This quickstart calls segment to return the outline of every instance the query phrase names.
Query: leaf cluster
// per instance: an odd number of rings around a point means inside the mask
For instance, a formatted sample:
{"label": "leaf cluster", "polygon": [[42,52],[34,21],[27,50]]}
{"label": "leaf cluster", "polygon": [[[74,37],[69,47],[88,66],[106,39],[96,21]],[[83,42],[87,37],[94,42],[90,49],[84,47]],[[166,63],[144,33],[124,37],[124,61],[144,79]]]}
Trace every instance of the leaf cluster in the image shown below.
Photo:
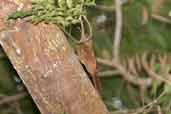
{"label": "leaf cluster", "polygon": [[14,13],[9,16],[9,19],[13,19],[22,18],[26,17],[31,16],[30,22],[31,21],[34,23],[38,23],[44,21],[42,22],[48,23],[59,24],[63,26],[67,26],[72,24],[76,24],[80,22],[80,17],[86,13],[85,7],[88,6],[93,5],[95,4],[95,0],[33,0],[32,3],[32,9],[28,11],[18,11]]}

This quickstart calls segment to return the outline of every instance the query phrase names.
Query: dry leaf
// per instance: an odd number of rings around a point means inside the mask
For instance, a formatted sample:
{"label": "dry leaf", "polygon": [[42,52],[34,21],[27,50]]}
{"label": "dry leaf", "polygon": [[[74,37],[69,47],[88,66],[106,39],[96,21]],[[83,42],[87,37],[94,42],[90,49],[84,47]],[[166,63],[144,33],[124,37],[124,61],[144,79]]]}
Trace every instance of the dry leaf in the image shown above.
{"label": "dry leaf", "polygon": [[85,67],[87,71],[90,75],[92,79],[93,83],[95,87],[99,92],[100,88],[100,81],[98,77],[96,75],[96,59],[93,48],[92,41],[93,40],[87,40],[87,41],[79,43],[76,47],[76,52],[78,56],[80,61]]}
{"label": "dry leaf", "polygon": [[142,13],[142,25],[144,25],[148,23],[149,17],[149,16],[148,12],[147,7],[143,6]]}

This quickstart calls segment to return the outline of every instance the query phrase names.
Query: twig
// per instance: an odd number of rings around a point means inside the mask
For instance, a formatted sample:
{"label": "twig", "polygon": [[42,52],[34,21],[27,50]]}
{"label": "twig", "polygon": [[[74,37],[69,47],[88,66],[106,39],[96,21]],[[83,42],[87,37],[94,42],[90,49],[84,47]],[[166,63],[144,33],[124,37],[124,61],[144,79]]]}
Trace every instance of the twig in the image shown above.
{"label": "twig", "polygon": [[161,107],[159,106],[157,106],[158,114],[162,114]]}
{"label": "twig", "polygon": [[171,85],[171,81],[166,79],[162,77],[156,73],[154,72],[156,71],[152,71],[155,69],[150,68],[146,60],[147,59],[147,55],[148,54],[144,53],[141,59],[142,60],[142,64],[148,75],[152,77],[153,79],[158,80],[159,80],[166,83],[166,84]]}
{"label": "twig", "polygon": [[161,98],[162,97],[165,95],[165,91],[163,91],[157,98],[148,104],[141,108],[140,109],[139,111],[134,114],[137,114],[142,113],[146,108],[151,107],[155,104],[159,103],[158,102]]}
{"label": "twig", "polygon": [[91,25],[89,21],[86,16],[83,16],[83,17],[86,22],[88,26],[89,32],[89,37],[92,38],[93,34],[92,26]]}
{"label": "twig", "polygon": [[62,30],[61,31],[65,32],[63,33],[70,38],[71,38],[71,39],[74,43],[78,43],[80,41],[77,41],[75,37],[70,33],[66,30],[65,29],[64,27],[60,26],[58,27]]}
{"label": "twig", "polygon": [[[171,85],[171,78],[169,78],[170,76],[170,67],[168,70],[165,66],[169,64],[170,62],[170,56],[164,55],[162,58],[161,54],[156,61],[156,57],[152,54],[150,58],[147,57],[147,52],[144,53],[144,54],[140,56],[140,59],[137,55],[136,58],[136,63],[135,60],[131,58],[126,61],[128,61],[128,65],[124,65],[118,62],[113,62],[113,63],[110,61],[102,59],[97,59],[99,63],[112,67],[113,67],[117,70],[119,74],[123,75],[123,78],[129,82],[133,83],[133,79],[135,81],[140,81],[133,84],[140,85],[144,83],[140,80],[138,79],[144,79],[139,77],[138,76],[138,72],[136,73],[132,72],[135,70],[136,72],[137,68],[136,70],[137,61],[138,61],[138,65],[142,66],[139,68],[142,68],[137,70],[145,70],[145,71],[149,76],[149,84],[152,83],[153,80],[158,80],[165,83],[169,85]],[[155,65],[158,64],[160,64],[160,71],[162,74],[157,73],[155,69]],[[148,84],[148,81],[145,83],[143,84]],[[141,88],[144,88],[142,85]],[[148,62],[149,60],[149,64]],[[163,78],[162,76],[163,74]]]}
{"label": "twig", "polygon": [[99,72],[97,75],[100,77],[107,77],[116,76],[114,75],[118,76],[116,75],[120,73],[116,70],[109,70],[107,71]]}
{"label": "twig", "polygon": [[[81,38],[79,42],[77,43],[79,44],[87,42],[91,40],[92,40],[93,33],[92,32],[92,27],[89,21],[86,16],[82,16],[80,20],[81,26]],[[89,33],[87,35],[85,28],[84,21],[85,21],[88,27],[89,32],[88,30]]]}
{"label": "twig", "polygon": [[113,65],[111,61],[105,59],[99,58],[97,58],[97,62],[104,65],[111,67],[113,67]]}
{"label": "twig", "polygon": [[[23,114],[22,110],[20,109],[20,105],[18,101],[16,99],[16,102],[15,100],[13,104],[10,104],[10,108],[11,106],[10,110],[12,108],[15,108],[17,112],[17,114]],[[2,94],[0,94],[0,98],[4,100],[5,98],[6,100],[8,96],[6,96]],[[5,104],[7,103],[2,103]],[[1,101],[0,100],[0,102],[1,102]],[[1,105],[2,105],[2,104],[1,103]],[[13,112],[13,111],[12,110],[12,112]]]}
{"label": "twig", "polygon": [[122,34],[122,27],[123,21],[122,6],[122,1],[120,0],[113,0],[115,1],[116,13],[116,23],[114,36],[113,49],[113,60],[111,61],[118,61],[119,57],[120,45]]}
{"label": "twig", "polygon": [[100,62],[98,63],[103,64],[109,66],[113,68],[117,68],[116,69],[118,72],[124,79],[125,80],[135,85],[138,85],[140,87],[144,86],[148,87],[151,86],[152,82],[151,78],[147,78],[147,79],[140,78],[137,76],[132,75],[129,71],[126,71],[128,70],[124,68],[121,64],[117,62],[113,62],[113,63],[110,61],[99,58],[97,58],[97,62]]}
{"label": "twig", "polygon": [[160,15],[154,14],[152,14],[152,18],[156,20],[167,24],[171,24],[171,23],[170,19],[167,18]]}
{"label": "twig", "polygon": [[26,92],[22,92],[22,93],[17,94],[13,96],[6,96],[1,100],[0,101],[0,105],[6,104],[12,102],[16,101],[28,95]]}

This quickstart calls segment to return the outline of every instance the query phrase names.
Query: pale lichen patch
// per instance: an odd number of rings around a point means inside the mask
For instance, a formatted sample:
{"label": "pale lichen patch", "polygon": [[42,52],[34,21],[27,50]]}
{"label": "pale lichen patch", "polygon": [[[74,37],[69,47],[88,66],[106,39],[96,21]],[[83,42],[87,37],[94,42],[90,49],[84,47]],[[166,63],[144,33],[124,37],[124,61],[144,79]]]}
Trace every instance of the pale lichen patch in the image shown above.
{"label": "pale lichen patch", "polygon": [[16,50],[17,55],[21,55],[21,51],[18,47]]}

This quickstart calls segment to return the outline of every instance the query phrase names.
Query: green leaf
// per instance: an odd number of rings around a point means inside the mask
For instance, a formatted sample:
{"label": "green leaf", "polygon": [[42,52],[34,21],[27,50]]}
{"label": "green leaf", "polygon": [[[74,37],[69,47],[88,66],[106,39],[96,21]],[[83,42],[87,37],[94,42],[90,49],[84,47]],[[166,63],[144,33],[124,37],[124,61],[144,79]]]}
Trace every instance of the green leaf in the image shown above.
{"label": "green leaf", "polygon": [[73,1],[71,0],[66,0],[66,1],[68,8],[72,8],[73,6]]}
{"label": "green leaf", "polygon": [[159,87],[162,83],[160,80],[157,80],[153,82],[152,91],[151,92],[154,97],[158,96],[157,95],[157,91]]}
{"label": "green leaf", "polygon": [[66,7],[66,0],[58,0],[58,3],[59,7],[63,8]]}
{"label": "green leaf", "polygon": [[80,16],[85,15],[85,8],[82,8],[85,6],[94,4],[96,2],[93,0],[57,0],[33,0],[32,7],[33,8],[29,11],[24,11],[16,12],[10,15],[9,18],[10,19],[24,18],[28,16],[29,16],[33,17],[29,20],[34,23],[38,23],[44,21],[42,22],[49,23],[58,24],[63,26],[67,26],[81,22],[79,20]]}
{"label": "green leaf", "polygon": [[165,85],[164,88],[165,93],[167,94],[171,94],[171,86],[169,85]]}

